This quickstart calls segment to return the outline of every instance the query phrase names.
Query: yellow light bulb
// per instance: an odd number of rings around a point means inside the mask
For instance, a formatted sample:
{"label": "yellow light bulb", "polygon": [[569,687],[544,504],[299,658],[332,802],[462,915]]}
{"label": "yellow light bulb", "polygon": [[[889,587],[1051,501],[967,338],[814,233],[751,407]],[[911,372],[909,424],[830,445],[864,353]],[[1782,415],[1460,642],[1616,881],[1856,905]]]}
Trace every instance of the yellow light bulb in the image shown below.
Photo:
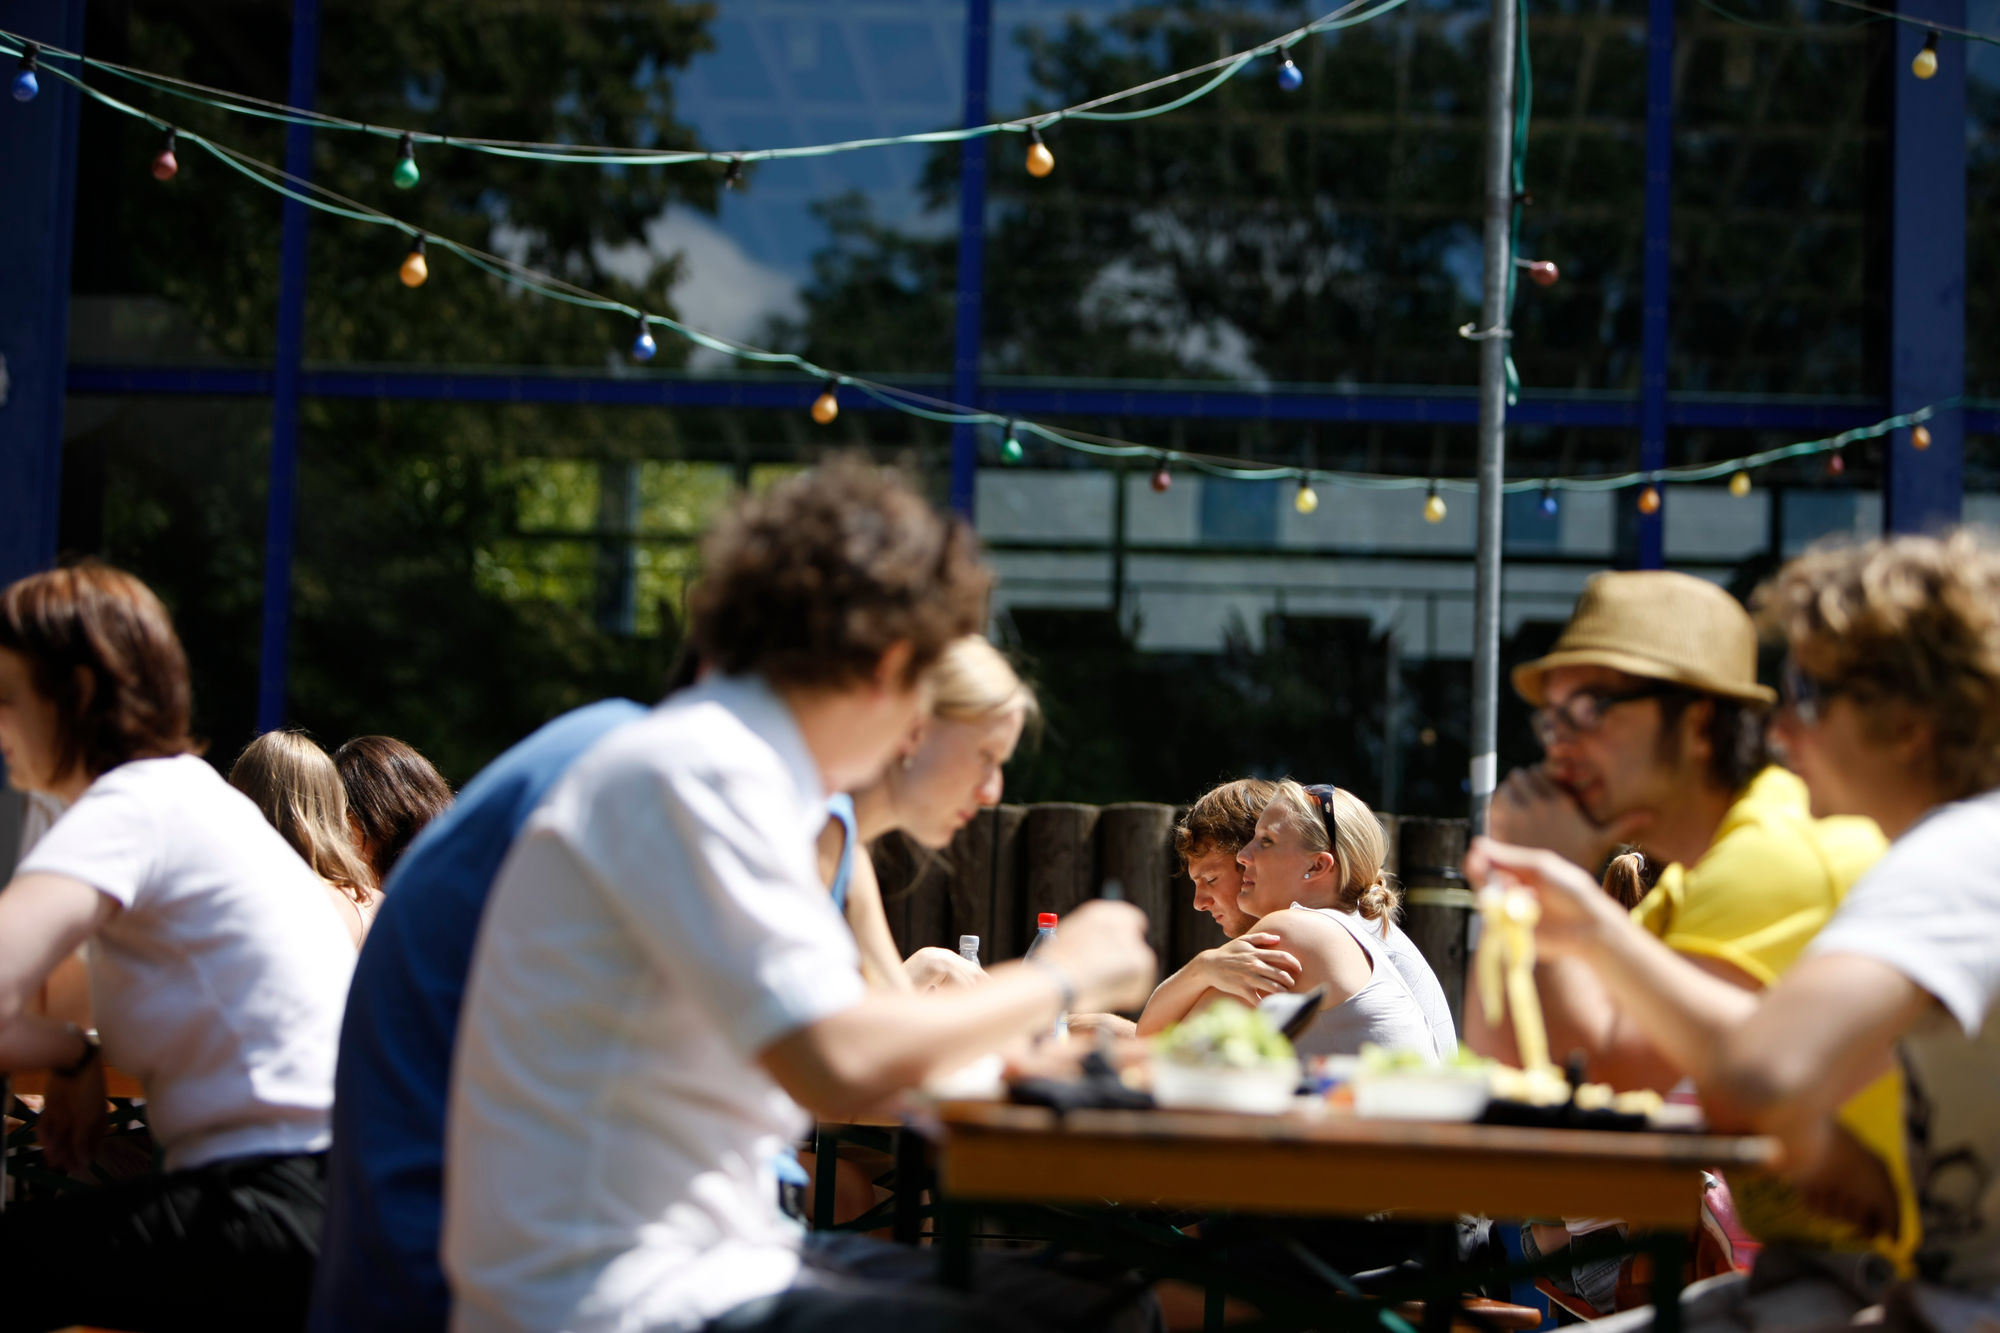
{"label": "yellow light bulb", "polygon": [[816,424],[827,425],[834,421],[839,411],[839,405],[833,388],[828,386],[813,403],[811,409],[811,415]]}
{"label": "yellow light bulb", "polygon": [[1302,482],[1295,496],[1295,511],[1302,515],[1309,515],[1315,512],[1319,506],[1319,497],[1309,483]]}
{"label": "yellow light bulb", "polygon": [[1919,451],[1926,450],[1931,446],[1932,440],[1931,433],[1925,425],[1919,424],[1912,429],[1911,439],[1912,447]]}
{"label": "yellow light bulb", "polygon": [[1036,178],[1046,178],[1055,168],[1055,160],[1052,153],[1043,141],[1038,128],[1031,130],[1032,141],[1026,155],[1026,169],[1030,175]]}
{"label": "yellow light bulb", "polygon": [[1656,514],[1661,508],[1661,496],[1657,487],[1649,485],[1642,490],[1637,502],[1639,511],[1643,514],[1649,515]]}
{"label": "yellow light bulb", "polygon": [[421,245],[409,253],[401,264],[399,271],[400,280],[406,287],[415,288],[422,286],[428,279],[428,264]]}
{"label": "yellow light bulb", "polygon": [[1441,522],[1446,517],[1447,507],[1441,496],[1432,491],[1427,497],[1424,504],[1423,513],[1425,521],[1434,524]]}
{"label": "yellow light bulb", "polygon": [[1732,476],[1728,484],[1728,489],[1733,496],[1740,498],[1748,495],[1752,488],[1751,478],[1747,472],[1740,471]]}
{"label": "yellow light bulb", "polygon": [[1918,80],[1928,80],[1935,76],[1938,70],[1939,61],[1937,52],[1938,36],[1934,31],[1928,35],[1924,46],[1912,61],[1912,73]]}

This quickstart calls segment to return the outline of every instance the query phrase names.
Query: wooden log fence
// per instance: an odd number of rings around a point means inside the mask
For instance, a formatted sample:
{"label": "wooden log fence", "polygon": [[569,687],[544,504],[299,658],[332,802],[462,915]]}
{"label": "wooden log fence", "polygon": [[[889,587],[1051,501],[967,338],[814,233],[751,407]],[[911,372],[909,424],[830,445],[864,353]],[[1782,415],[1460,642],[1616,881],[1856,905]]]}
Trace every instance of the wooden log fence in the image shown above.
{"label": "wooden log fence", "polygon": [[[1029,806],[1005,805],[981,811],[945,850],[932,853],[897,833],[879,840],[871,847],[892,931],[905,955],[924,945],[956,949],[959,935],[979,935],[985,963],[1019,958],[1033,938],[1038,912],[1066,914],[1116,880],[1125,898],[1146,913],[1150,940],[1165,974],[1227,938],[1209,916],[1192,908],[1192,889],[1172,848],[1172,828],[1184,810],[1162,804],[1130,803],[1101,806],[1051,802]],[[1403,888],[1403,926],[1431,963],[1452,1005],[1454,1021],[1461,1021],[1472,900],[1458,868],[1468,842],[1466,821],[1380,815],[1389,851],[1387,868]]]}

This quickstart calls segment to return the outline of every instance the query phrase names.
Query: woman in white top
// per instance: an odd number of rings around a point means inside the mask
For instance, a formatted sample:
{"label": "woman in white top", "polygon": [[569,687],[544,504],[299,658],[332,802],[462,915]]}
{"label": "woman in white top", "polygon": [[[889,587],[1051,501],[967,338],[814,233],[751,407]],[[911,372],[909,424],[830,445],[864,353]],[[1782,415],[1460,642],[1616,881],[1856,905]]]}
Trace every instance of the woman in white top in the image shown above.
{"label": "woman in white top", "polygon": [[[1328,991],[1317,1020],[1298,1043],[1302,1054],[1354,1054],[1365,1043],[1439,1059],[1444,1055],[1434,1025],[1389,947],[1398,901],[1383,872],[1386,840],[1370,808],[1352,793],[1326,786],[1308,788],[1283,780],[1236,859],[1242,870],[1237,907],[1256,919],[1248,934],[1277,937],[1268,947],[1292,955],[1301,970],[1288,989],[1303,991],[1324,984]],[[1194,998],[1185,1012],[1194,1012],[1224,992],[1212,990]]]}
{"label": "woman in white top", "polygon": [[12,786],[50,793],[69,804],[0,893],[0,1072],[48,1071],[41,1137],[52,1166],[73,1170],[88,1164],[106,1109],[97,1034],[28,1013],[29,1001],[53,969],[86,942],[104,1057],[143,1083],[152,1131],[165,1153],[165,1173],[12,1208],[0,1215],[0,1252],[8,1260],[7,1327],[35,1329],[81,1324],[122,1328],[289,1329],[303,1327],[317,1242],[337,1034],[355,956],[315,876],[254,807],[194,753],[187,660],[164,608],[138,579],[98,565],[33,575],[0,590],[0,750]]}

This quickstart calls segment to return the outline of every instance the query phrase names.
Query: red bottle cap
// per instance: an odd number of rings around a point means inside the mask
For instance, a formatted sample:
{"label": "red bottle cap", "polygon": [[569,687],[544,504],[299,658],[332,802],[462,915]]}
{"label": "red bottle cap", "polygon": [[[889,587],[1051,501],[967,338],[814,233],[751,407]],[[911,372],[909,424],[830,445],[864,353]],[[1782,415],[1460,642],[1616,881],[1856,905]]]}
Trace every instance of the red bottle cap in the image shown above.
{"label": "red bottle cap", "polygon": [[1058,914],[1045,912],[1037,915],[1037,929],[1047,928],[1052,929],[1058,925]]}

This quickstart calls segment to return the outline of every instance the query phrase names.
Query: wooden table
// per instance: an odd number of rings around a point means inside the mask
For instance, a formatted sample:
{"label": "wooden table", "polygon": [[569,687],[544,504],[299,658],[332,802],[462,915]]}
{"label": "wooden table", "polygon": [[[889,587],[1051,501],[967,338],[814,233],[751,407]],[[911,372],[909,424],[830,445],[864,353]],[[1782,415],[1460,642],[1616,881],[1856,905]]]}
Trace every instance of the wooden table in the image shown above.
{"label": "wooden table", "polygon": [[1218,1212],[1356,1217],[1392,1210],[1409,1219],[1448,1222],[1465,1213],[1501,1217],[1616,1216],[1631,1224],[1637,1246],[1655,1252],[1659,1328],[1668,1333],[1677,1325],[1682,1249],[1699,1216],[1703,1168],[1746,1169],[1771,1166],[1779,1149],[1770,1139],[1659,1133],[1622,1133],[1370,1120],[1339,1114],[1266,1116],[1166,1111],[1078,1111],[1060,1119],[1048,1110],[989,1102],[952,1102],[939,1105],[938,1165],[947,1269],[963,1278],[970,1264],[969,1215],[980,1204],[1065,1204],[1124,1209],[1179,1208]]}

